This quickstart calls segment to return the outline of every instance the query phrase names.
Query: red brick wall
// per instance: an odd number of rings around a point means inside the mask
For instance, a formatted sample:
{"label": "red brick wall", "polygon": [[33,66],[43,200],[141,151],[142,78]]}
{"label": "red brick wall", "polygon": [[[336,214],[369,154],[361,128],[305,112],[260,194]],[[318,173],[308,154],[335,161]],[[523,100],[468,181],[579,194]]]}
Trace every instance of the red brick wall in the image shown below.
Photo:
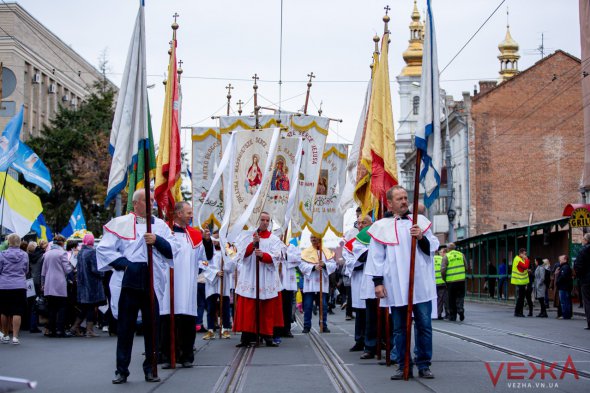
{"label": "red brick wall", "polygon": [[580,201],[579,189],[584,159],[584,144],[580,62],[560,51],[538,62],[530,68],[485,94],[474,97],[472,107],[472,126],[470,130],[470,181],[471,205],[475,213],[475,222],[471,222],[474,231],[470,235],[501,229],[505,224],[511,227],[515,221],[521,224],[527,223],[532,212],[534,222],[558,218],[567,203]]}

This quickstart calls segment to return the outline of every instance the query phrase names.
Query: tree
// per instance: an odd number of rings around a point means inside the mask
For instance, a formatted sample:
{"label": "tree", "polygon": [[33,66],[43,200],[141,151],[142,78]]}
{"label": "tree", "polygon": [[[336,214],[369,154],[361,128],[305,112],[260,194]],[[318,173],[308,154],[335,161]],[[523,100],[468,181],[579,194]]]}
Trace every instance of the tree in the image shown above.
{"label": "tree", "polygon": [[[105,209],[103,205],[105,199],[111,160],[108,152],[109,136],[114,114],[113,106],[115,90],[99,82],[93,87],[91,92],[78,108],[68,108],[61,106],[49,125],[44,126],[39,136],[29,140],[28,144],[43,161],[50,171],[53,183],[53,188],[50,194],[37,190],[43,204],[46,220],[55,232],[61,231],[67,224],[77,200],[81,201],[88,229],[98,236],[102,233],[102,225],[113,213],[113,208]],[[26,184],[32,189],[37,186]]]}

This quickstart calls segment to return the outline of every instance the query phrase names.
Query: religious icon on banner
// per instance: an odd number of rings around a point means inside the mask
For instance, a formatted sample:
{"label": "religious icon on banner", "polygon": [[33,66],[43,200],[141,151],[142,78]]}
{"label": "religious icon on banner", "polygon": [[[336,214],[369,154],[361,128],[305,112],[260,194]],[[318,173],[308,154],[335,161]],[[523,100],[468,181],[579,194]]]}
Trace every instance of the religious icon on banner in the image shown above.
{"label": "religious icon on banner", "polygon": [[275,162],[275,166],[273,170],[273,174],[271,182],[271,191],[289,191],[290,187],[289,173],[289,169],[284,156],[278,155]]}
{"label": "religious icon on banner", "polygon": [[326,195],[328,190],[328,185],[329,173],[327,169],[321,169],[317,188],[316,195]]}
{"label": "religious icon on banner", "polygon": [[245,188],[247,193],[254,195],[256,192],[262,181],[262,171],[259,165],[260,158],[258,154],[252,154],[252,163],[248,169],[245,184]]}

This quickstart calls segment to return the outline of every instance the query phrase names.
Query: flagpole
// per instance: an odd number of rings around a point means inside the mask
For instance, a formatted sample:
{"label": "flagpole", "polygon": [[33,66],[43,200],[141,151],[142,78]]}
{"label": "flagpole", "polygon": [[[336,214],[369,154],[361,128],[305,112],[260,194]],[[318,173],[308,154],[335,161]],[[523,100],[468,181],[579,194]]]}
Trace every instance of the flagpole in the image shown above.
{"label": "flagpole", "polygon": [[[405,348],[404,371],[404,380],[408,381],[410,370],[410,358],[412,322],[413,302],[414,283],[415,263],[416,254],[417,238],[412,235],[411,244],[411,251],[409,277],[408,296],[408,302],[406,320],[406,337]],[[416,149],[416,158],[413,201],[412,216],[413,223],[418,223],[419,184],[421,159],[422,152],[420,149]]]}
{"label": "flagpole", "polygon": [[5,174],[2,189],[0,195],[0,202],[4,201],[3,203],[2,204],[2,210],[0,216],[0,237],[3,233],[4,228],[3,223],[4,211],[4,207],[6,203],[5,198],[5,190],[6,182],[8,174],[8,170],[3,173]]}

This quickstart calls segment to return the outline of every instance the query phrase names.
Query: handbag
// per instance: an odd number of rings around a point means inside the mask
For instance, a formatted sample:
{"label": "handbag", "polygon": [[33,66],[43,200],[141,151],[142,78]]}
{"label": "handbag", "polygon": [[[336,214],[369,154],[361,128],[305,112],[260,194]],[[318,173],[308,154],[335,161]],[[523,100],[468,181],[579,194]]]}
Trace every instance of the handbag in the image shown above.
{"label": "handbag", "polygon": [[34,297],[36,296],[36,292],[33,279],[32,278],[28,278],[27,280],[26,278],[26,296],[27,298]]}

